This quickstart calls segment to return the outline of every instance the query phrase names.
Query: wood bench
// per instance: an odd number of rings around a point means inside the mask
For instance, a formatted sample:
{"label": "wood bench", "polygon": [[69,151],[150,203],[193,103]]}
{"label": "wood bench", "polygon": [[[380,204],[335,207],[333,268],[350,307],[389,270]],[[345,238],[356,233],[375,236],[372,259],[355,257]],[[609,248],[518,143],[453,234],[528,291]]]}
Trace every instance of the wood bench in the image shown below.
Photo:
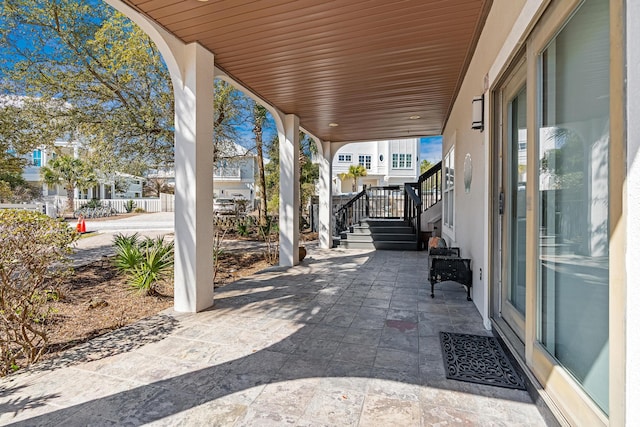
{"label": "wood bench", "polygon": [[460,283],[466,288],[467,294],[467,300],[471,301],[470,291],[472,286],[472,280],[471,259],[461,258],[459,248],[431,248],[429,252],[429,259],[430,273],[429,277],[431,285],[431,297],[434,298],[434,284],[445,281],[454,281]]}

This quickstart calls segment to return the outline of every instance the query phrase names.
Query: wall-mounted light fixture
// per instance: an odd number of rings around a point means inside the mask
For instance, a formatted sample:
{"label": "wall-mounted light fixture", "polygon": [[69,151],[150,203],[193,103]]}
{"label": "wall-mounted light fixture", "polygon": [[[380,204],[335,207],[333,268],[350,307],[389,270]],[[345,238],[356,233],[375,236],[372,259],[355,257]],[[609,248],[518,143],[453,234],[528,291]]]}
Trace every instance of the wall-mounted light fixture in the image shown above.
{"label": "wall-mounted light fixture", "polygon": [[472,104],[472,124],[471,128],[479,130],[482,132],[484,129],[484,95],[474,97]]}

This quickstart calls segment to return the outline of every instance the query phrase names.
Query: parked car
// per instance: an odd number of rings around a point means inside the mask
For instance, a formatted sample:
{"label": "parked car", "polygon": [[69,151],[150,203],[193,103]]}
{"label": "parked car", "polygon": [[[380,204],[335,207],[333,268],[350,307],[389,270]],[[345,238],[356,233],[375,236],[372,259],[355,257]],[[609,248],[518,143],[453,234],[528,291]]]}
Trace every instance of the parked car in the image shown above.
{"label": "parked car", "polygon": [[222,215],[226,215],[235,214],[237,211],[235,200],[231,199],[223,198],[219,198],[214,200],[213,205],[213,210],[214,214]]}

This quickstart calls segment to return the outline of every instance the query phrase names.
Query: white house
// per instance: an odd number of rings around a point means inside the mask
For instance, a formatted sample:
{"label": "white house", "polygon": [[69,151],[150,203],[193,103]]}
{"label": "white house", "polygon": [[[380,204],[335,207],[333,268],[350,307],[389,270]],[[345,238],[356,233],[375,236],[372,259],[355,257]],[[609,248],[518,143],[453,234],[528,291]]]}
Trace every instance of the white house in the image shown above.
{"label": "white house", "polygon": [[347,193],[352,192],[352,179],[340,179],[340,174],[348,172],[350,166],[359,164],[365,167],[367,175],[358,179],[357,191],[362,190],[362,185],[371,186],[382,186],[403,184],[407,182],[415,182],[420,174],[419,157],[419,150],[420,142],[419,138],[376,141],[346,144],[337,150],[332,163],[332,175],[334,194]]}
{"label": "white house", "polygon": [[[30,184],[42,186],[42,194],[44,198],[66,197],[66,190],[60,185],[50,186],[42,182],[41,169],[46,166],[57,155],[56,151],[73,156],[77,158],[81,157],[82,150],[81,143],[77,141],[57,140],[54,144],[55,150],[44,146],[39,147],[29,154],[27,159],[28,163],[24,169],[22,176]],[[144,182],[144,178],[118,172],[108,176],[97,169],[95,172],[98,178],[98,184],[91,188],[84,190],[75,189],[75,199],[115,199],[120,198],[129,199],[142,197]]]}
{"label": "white house", "polygon": [[[83,145],[81,140],[72,138],[69,134],[55,140],[52,147],[43,145],[36,148],[24,157],[27,162],[22,174],[24,180],[33,185],[42,187],[42,196],[51,199],[59,196],[66,197],[66,190],[61,186],[51,187],[42,182],[41,168],[47,166],[50,160],[60,153],[79,158],[83,156]],[[87,199],[138,198],[142,196],[144,182],[143,178],[117,172],[108,176],[97,169],[95,172],[98,178],[98,185],[83,191],[76,189],[75,194],[75,199]],[[41,99],[15,95],[0,95],[0,108],[23,108],[26,103],[30,102],[40,104],[43,109],[60,110],[72,109],[70,104],[56,100],[41,101]]]}
{"label": "white house", "polygon": [[[258,168],[256,155],[239,145],[234,143],[234,147],[235,153],[230,153],[231,155],[217,161],[213,169],[213,198],[244,199],[249,201],[248,206],[255,207],[256,194],[255,193],[255,179]],[[165,179],[168,185],[173,187],[175,184],[175,170],[160,170],[148,175],[148,178],[158,178]]]}
{"label": "white house", "polygon": [[219,160],[214,166],[213,175],[213,193],[215,198],[245,199],[249,201],[248,206],[254,207],[255,203],[255,178],[258,170],[257,161],[257,156],[235,143],[236,156]]}

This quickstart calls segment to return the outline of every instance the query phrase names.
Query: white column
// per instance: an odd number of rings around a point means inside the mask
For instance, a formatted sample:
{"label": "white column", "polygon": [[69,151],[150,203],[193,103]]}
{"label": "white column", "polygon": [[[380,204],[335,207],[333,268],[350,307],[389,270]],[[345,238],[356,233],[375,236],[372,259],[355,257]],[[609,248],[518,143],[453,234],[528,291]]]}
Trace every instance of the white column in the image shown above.
{"label": "white column", "polygon": [[198,312],[213,305],[213,211],[212,207],[213,189],[213,143],[214,55],[197,43],[191,43],[184,47],[183,74],[182,82],[174,77],[175,107],[175,261],[174,306],[176,311],[187,312]]}
{"label": "white column", "polygon": [[332,158],[333,154],[331,148],[331,143],[327,141],[322,141],[322,153],[319,157],[319,242],[321,248],[331,248],[333,244],[333,224],[332,201]]}
{"label": "white column", "polygon": [[283,120],[284,132],[279,131],[280,177],[279,234],[280,232],[279,261],[281,266],[293,266],[299,264],[299,205],[300,201],[299,190],[300,171],[299,162],[299,118],[294,115],[285,115]]}

